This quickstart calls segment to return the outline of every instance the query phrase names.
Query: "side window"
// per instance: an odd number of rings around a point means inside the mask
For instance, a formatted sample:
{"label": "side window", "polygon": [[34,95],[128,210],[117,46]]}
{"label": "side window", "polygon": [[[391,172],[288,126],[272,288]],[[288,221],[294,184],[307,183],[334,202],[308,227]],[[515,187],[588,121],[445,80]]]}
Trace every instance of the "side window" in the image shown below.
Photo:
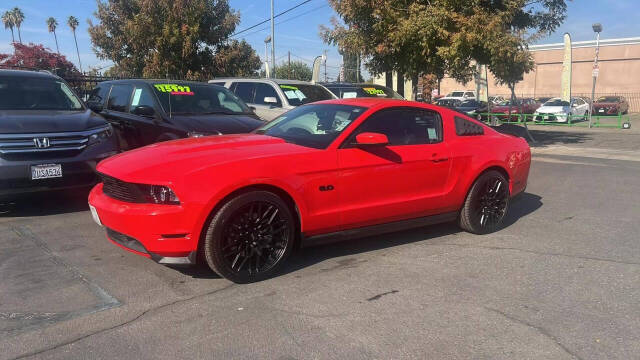
{"label": "side window", "polygon": [[225,86],[225,82],[210,82],[210,84],[215,85],[221,86],[223,87]]}
{"label": "side window", "polygon": [[241,99],[246,103],[253,103],[254,99],[255,83],[249,82],[239,82],[234,84],[234,87],[232,87],[232,90],[237,97]]}
{"label": "side window", "polygon": [[348,143],[352,143],[356,135],[365,132],[372,132],[385,134],[389,141],[389,145],[395,146],[400,145],[406,145],[429,144],[441,142],[443,138],[442,123],[441,117],[437,112],[429,110],[400,108],[382,110],[372,115],[357,129],[353,133]]}
{"label": "side window", "polygon": [[475,96],[473,92],[466,92],[465,95],[467,97],[473,97]]}
{"label": "side window", "polygon": [[482,126],[473,122],[457,116],[454,119],[456,134],[459,136],[471,136],[482,135],[484,134],[484,130]]}
{"label": "side window", "polygon": [[147,106],[151,107],[155,109],[156,108],[154,100],[152,91],[143,85],[138,85],[134,90],[129,111],[133,113],[133,110],[139,106]]}
{"label": "side window", "polygon": [[[278,107],[282,107],[281,101],[275,89],[271,85],[263,83],[257,83],[255,89],[255,99],[254,103],[261,105],[272,105]],[[267,103],[264,101],[265,97],[272,97],[276,99],[277,103]]]}
{"label": "side window", "polygon": [[88,98],[87,102],[90,102],[103,105],[108,94],[110,86],[98,85],[97,87],[92,90],[89,94],[89,98]]}
{"label": "side window", "polygon": [[107,105],[107,109],[114,111],[121,112],[128,112],[129,103],[133,89],[133,85],[116,84],[112,86]]}

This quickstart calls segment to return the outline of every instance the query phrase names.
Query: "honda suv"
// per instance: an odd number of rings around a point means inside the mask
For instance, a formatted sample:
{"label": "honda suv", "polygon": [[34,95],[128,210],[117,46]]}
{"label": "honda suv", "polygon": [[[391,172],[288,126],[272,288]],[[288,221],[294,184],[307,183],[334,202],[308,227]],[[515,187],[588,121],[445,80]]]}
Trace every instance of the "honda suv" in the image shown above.
{"label": "honda suv", "polygon": [[20,194],[48,190],[88,186],[94,185],[97,181],[95,167],[98,162],[117,153],[117,147],[112,127],[101,117],[85,107],[82,102],[62,79],[49,73],[17,70],[0,70],[0,201],[14,198]]}

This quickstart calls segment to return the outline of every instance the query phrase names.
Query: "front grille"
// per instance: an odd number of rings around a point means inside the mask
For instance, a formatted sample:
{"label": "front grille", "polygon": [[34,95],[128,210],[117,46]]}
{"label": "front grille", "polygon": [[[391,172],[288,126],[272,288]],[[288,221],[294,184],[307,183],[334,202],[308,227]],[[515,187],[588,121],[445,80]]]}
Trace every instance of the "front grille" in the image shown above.
{"label": "front grille", "polygon": [[43,153],[80,151],[86,147],[88,143],[90,134],[96,131],[87,132],[65,133],[51,133],[29,134],[0,134],[0,154],[5,155],[32,153]]}
{"label": "front grille", "polygon": [[148,252],[144,246],[140,242],[134,238],[116,231],[110,228],[106,228],[107,235],[111,240],[124,247],[143,253],[148,254]]}
{"label": "front grille", "polygon": [[138,185],[132,183],[128,183],[112,177],[102,174],[100,174],[103,184],[103,193],[114,199],[125,202],[138,203],[142,203],[146,202],[143,194]]}

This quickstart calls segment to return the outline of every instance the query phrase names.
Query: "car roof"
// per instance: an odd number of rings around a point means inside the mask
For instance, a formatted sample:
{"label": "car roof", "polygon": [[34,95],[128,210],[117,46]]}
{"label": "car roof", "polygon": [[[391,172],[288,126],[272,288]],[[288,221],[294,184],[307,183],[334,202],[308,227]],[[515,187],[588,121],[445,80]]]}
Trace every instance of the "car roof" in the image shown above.
{"label": "car roof", "polygon": [[120,83],[124,84],[131,83],[145,83],[149,84],[164,83],[183,84],[188,85],[212,85],[205,82],[189,81],[181,80],[159,79],[137,79],[126,79],[110,80],[99,83],[102,84],[116,84]]}
{"label": "car roof", "polygon": [[38,71],[24,70],[4,69],[0,69],[0,76],[11,77],[26,77],[43,78],[60,79],[58,76],[47,71]]}
{"label": "car roof", "polygon": [[228,78],[215,78],[208,81],[211,82],[219,82],[223,81],[225,82],[229,81],[240,82],[269,82],[277,84],[287,84],[314,85],[313,83],[304,81],[296,80],[281,79],[269,78],[236,78],[230,77]]}

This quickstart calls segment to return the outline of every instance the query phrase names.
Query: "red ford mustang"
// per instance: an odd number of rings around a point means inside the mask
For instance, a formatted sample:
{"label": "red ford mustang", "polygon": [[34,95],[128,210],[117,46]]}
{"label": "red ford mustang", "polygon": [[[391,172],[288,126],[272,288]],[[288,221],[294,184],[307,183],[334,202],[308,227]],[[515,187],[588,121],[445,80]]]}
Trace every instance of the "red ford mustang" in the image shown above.
{"label": "red ford mustang", "polygon": [[365,98],[333,100],[304,105],[284,114],[251,134],[216,136],[169,141],[130,151],[101,162],[97,169],[104,180],[91,191],[89,199],[94,219],[105,228],[111,241],[129,250],[162,263],[193,263],[198,258],[205,260],[214,271],[235,282],[257,281],[271,275],[285,260],[295,245],[307,245],[456,220],[464,230],[480,234],[497,230],[503,221],[511,198],[525,189],[530,165],[530,149],[523,139],[499,133],[479,122],[449,109],[421,103],[384,99]]}

